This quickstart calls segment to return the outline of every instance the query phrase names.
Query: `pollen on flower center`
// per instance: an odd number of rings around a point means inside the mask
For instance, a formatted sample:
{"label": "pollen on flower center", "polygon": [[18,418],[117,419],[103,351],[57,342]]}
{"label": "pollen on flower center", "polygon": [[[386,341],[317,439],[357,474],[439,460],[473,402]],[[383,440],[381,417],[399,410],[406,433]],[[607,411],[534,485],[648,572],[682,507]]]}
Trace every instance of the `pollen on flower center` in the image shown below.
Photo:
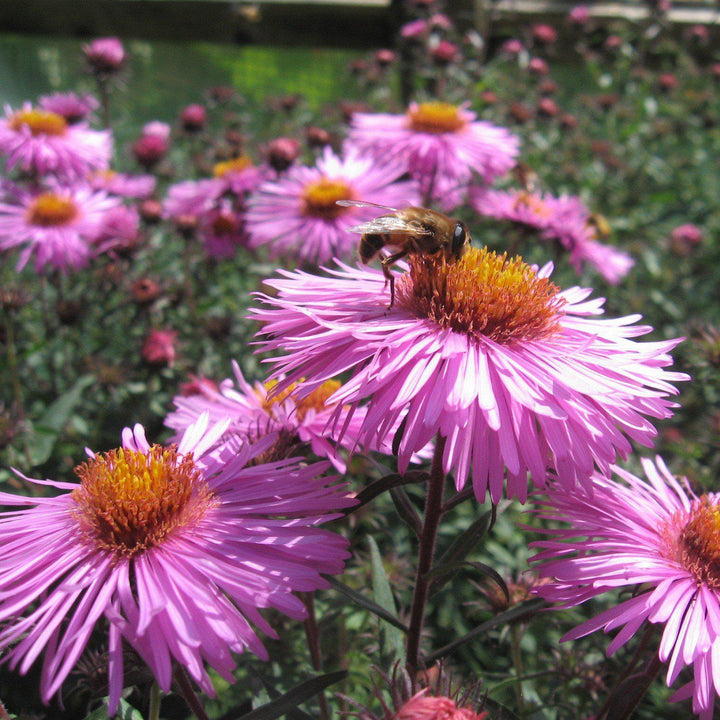
{"label": "pollen on flower center", "polygon": [[48,192],[38,195],[29,206],[27,213],[27,219],[30,224],[43,227],[63,226],[69,223],[77,217],[79,211],[77,206],[71,198]]}
{"label": "pollen on flower center", "polygon": [[416,131],[437,134],[454,133],[466,126],[467,122],[460,115],[456,106],[443,102],[430,102],[418,104],[407,111],[407,118],[410,129]]}
{"label": "pollen on flower center", "polygon": [[216,502],[215,497],[195,465],[192,454],[179,456],[175,446],[165,448],[154,444],[146,453],[122,448],[98,455],[77,467],[75,471],[81,481],[81,486],[72,492],[76,505],[75,514],[82,532],[86,539],[97,548],[113,554],[118,558],[130,557],[160,544],[174,531],[195,525]]}
{"label": "pollen on flower center", "polygon": [[348,211],[347,207],[337,205],[338,200],[354,200],[354,194],[351,187],[344,181],[323,177],[305,186],[302,198],[303,210],[304,214],[329,219],[333,219]]}
{"label": "pollen on flower center", "polygon": [[[293,399],[296,405],[296,414],[298,421],[302,422],[309,411],[313,410],[317,412],[326,408],[326,400],[341,387],[341,382],[334,380],[328,380],[305,397]],[[268,394],[263,400],[263,408],[272,416],[272,407],[282,402],[294,393],[299,383],[293,383],[281,392],[273,394],[272,390],[277,385],[277,381],[271,380],[264,384]]]}
{"label": "pollen on flower center", "polygon": [[253,166],[251,158],[245,155],[243,155],[233,159],[215,164],[213,168],[213,176],[220,179],[229,173],[239,173]]}
{"label": "pollen on flower center", "polygon": [[563,301],[556,296],[560,289],[548,279],[541,277],[519,257],[508,259],[506,253],[499,255],[486,249],[470,248],[460,260],[450,262],[441,254],[430,256],[410,256],[410,271],[396,280],[396,305],[422,317],[426,317],[446,328],[476,336],[483,336],[499,343],[508,343],[519,340],[539,340],[558,331]]}
{"label": "pollen on flower center", "polygon": [[16,131],[20,130],[24,126],[29,128],[33,136],[42,135],[46,135],[59,136],[65,134],[67,127],[67,122],[61,115],[48,111],[36,109],[22,110],[14,113],[10,119],[9,124],[12,129]]}
{"label": "pollen on flower center", "polygon": [[707,496],[703,496],[696,502],[691,511],[689,518],[680,532],[676,545],[676,559],[690,572],[697,578],[698,582],[716,590],[720,589],[720,506],[711,501]]}

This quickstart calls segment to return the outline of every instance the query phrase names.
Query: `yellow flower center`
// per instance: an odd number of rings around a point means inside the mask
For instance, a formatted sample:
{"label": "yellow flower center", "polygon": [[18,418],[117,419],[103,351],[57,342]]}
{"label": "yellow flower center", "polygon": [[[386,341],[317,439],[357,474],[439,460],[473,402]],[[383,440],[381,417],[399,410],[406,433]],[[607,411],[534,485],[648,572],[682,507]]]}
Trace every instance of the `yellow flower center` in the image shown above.
{"label": "yellow flower center", "polygon": [[57,136],[65,134],[67,127],[67,122],[62,116],[55,113],[38,109],[33,109],[29,110],[22,110],[13,114],[9,122],[11,128],[16,131],[25,126],[29,128],[33,136],[42,135],[48,135]]}
{"label": "yellow flower center", "polygon": [[154,444],[146,453],[122,448],[98,455],[77,467],[75,471],[81,481],[81,486],[71,492],[76,504],[75,515],[83,535],[94,547],[113,554],[117,559],[131,557],[159,545],[175,531],[196,525],[209,509],[219,502],[197,469],[191,453],[180,457],[175,446],[164,448]]}
{"label": "yellow flower center", "polygon": [[514,202],[514,209],[517,210],[523,206],[535,214],[541,217],[548,217],[552,214],[550,210],[540,197],[529,192],[525,191],[521,191],[516,194]]}
{"label": "yellow flower center", "polygon": [[548,278],[542,278],[518,256],[509,260],[506,253],[499,255],[486,249],[469,248],[461,259],[450,263],[442,254],[431,256],[410,256],[410,271],[396,280],[396,304],[420,317],[426,317],[444,327],[473,336],[483,336],[499,343],[542,339],[558,331],[563,300],[557,297],[559,290]]}
{"label": "yellow flower center", "polygon": [[[296,415],[298,422],[302,422],[310,410],[317,412],[326,409],[326,400],[341,387],[341,382],[334,380],[328,380],[305,397],[299,398],[293,398],[296,408]],[[273,406],[282,402],[294,393],[297,388],[297,383],[293,383],[284,390],[276,394],[272,393],[273,388],[277,385],[277,381],[271,380],[264,384],[267,394],[262,401],[263,408],[272,416],[273,412]]]}
{"label": "yellow flower center", "polygon": [[239,173],[253,166],[251,158],[246,155],[242,155],[233,159],[215,164],[213,168],[213,175],[217,178],[221,178],[225,176],[229,173]]}
{"label": "yellow flower center", "polygon": [[675,558],[690,572],[694,575],[699,584],[703,584],[715,590],[720,589],[720,506],[710,501],[707,496],[703,496],[694,505],[687,521],[681,531],[676,544]]}
{"label": "yellow flower center", "polygon": [[456,106],[443,102],[429,102],[420,104],[408,110],[407,114],[408,124],[411,129],[417,132],[437,134],[453,133],[457,132],[466,126],[466,120],[461,117]]}
{"label": "yellow flower center", "polygon": [[66,225],[76,218],[79,212],[78,208],[73,199],[48,192],[38,195],[31,203],[28,209],[26,217],[30,224],[43,227],[53,227]]}
{"label": "yellow flower center", "polygon": [[304,214],[327,219],[333,219],[346,212],[349,208],[337,205],[337,200],[354,200],[354,194],[351,187],[344,181],[323,177],[305,186],[302,198],[303,210]]}

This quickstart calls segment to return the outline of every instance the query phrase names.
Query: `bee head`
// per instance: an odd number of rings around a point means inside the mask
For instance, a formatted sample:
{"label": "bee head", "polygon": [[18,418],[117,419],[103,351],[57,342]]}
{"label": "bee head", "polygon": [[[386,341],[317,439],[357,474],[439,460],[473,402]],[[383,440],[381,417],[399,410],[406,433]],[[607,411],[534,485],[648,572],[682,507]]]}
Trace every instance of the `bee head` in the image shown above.
{"label": "bee head", "polygon": [[471,237],[467,227],[463,222],[458,221],[455,227],[451,244],[451,252],[454,257],[459,258],[464,254],[471,241]]}

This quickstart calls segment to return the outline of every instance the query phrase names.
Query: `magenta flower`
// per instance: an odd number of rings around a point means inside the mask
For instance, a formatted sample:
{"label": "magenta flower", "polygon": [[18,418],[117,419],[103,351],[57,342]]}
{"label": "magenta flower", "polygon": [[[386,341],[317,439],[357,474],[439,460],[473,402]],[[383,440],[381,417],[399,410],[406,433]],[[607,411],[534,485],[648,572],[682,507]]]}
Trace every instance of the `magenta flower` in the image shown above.
{"label": "magenta flower", "polygon": [[272,436],[253,445],[217,445],[228,424],[208,426],[207,414],[186,430],[177,446],[149,445],[141,425],[124,429],[122,448],[91,457],[75,470],[81,484],[46,480],[28,480],[64,491],[55,497],[39,498],[1,493],[1,502],[19,509],[0,514],[0,610],[2,659],[25,674],[39,654],[44,652],[40,692],[45,703],[57,693],[85,648],[94,629],[103,618],[109,634],[109,713],[115,712],[123,685],[123,641],[133,647],[167,693],[170,689],[173,663],[181,665],[207,694],[214,694],[206,663],[230,683],[235,664],[231,654],[249,650],[266,660],[268,655],[250,623],[272,637],[278,637],[257,610],[270,607],[299,620],[306,616],[303,603],[291,594],[328,586],[321,574],[341,573],[347,553],[345,539],[315,526],[333,517],[327,513],[354,503],[331,478],[320,476],[330,464],[301,465],[296,459],[249,465],[272,445]]}
{"label": "magenta flower", "polygon": [[406,169],[400,162],[379,162],[369,157],[362,157],[352,149],[340,157],[326,147],[314,167],[292,166],[281,178],[263,183],[250,198],[246,219],[251,248],[268,244],[272,257],[293,255],[303,262],[317,264],[325,262],[334,257],[346,257],[356,250],[359,236],[348,231],[353,226],[368,221],[379,214],[377,209],[370,207],[343,207],[336,204],[340,200],[359,200],[397,208],[417,204],[418,198],[416,185],[408,181],[397,182]]}
{"label": "magenta flower", "polygon": [[664,626],[658,652],[660,660],[668,662],[667,685],[673,684],[684,666],[693,665],[695,679],[676,694],[675,699],[693,696],[693,710],[705,720],[712,718],[715,694],[720,693],[720,678],[717,669],[720,642],[720,574],[718,568],[720,513],[720,495],[713,493],[697,497],[684,481],[675,480],[659,456],[654,463],[647,459],[642,462],[646,480],[618,467],[613,470],[625,483],[596,475],[593,497],[571,493],[550,482],[547,497],[538,496],[538,516],[555,522],[569,523],[567,528],[538,530],[549,538],[532,544],[542,550],[534,558],[542,575],[553,580],[537,587],[536,593],[564,607],[572,607],[613,589],[641,589],[565,635],[564,640],[576,639],[602,628],[607,632],[620,629],[608,648],[608,656],[624,645],[646,621]]}
{"label": "magenta flower", "polygon": [[147,335],[144,340],[141,353],[144,360],[151,365],[164,365],[173,366],[176,357],[177,341],[177,331],[166,329],[152,329]]}
{"label": "magenta flower", "polygon": [[307,393],[336,375],[349,372],[351,377],[327,402],[354,407],[367,399],[367,412],[357,436],[363,444],[382,443],[403,422],[403,431],[399,446],[399,468],[404,473],[411,455],[439,434],[446,439],[443,461],[444,472],[454,471],[457,489],[462,488],[471,473],[476,497],[482,501],[489,487],[492,502],[500,501],[506,471],[508,496],[526,499],[528,471],[537,484],[544,485],[548,466],[555,468],[566,490],[580,484],[589,489],[594,468],[606,473],[618,454],[625,457],[632,448],[626,436],[648,446],[657,432],[645,417],[667,418],[675,404],[665,398],[677,392],[670,382],[688,377],[661,369],[672,363],[668,353],[679,341],[636,343],[632,338],[649,332],[651,327],[634,325],[640,316],[601,320],[603,299],[588,300],[591,290],[574,287],[562,292],[548,280],[551,265],[538,271],[522,262],[472,247],[461,260],[446,264],[442,258],[410,258],[410,271],[396,276],[394,305],[380,270],[342,266],[324,278],[300,272],[284,272],[285,279],[268,281],[277,296],[260,295],[264,306],[251,312],[263,325],[263,350],[280,350],[287,354],[270,360],[287,378],[284,383],[302,381]]}
{"label": "magenta flower", "polygon": [[70,92],[65,93],[56,93],[39,97],[38,102],[39,106],[44,110],[61,116],[70,124],[74,124],[80,121],[85,120],[99,107],[99,103],[96,98],[89,94],[81,95]]}
{"label": "magenta flower", "polygon": [[212,257],[223,258],[231,257],[239,247],[247,245],[247,236],[245,222],[245,207],[246,195],[258,186],[271,171],[267,165],[255,166],[249,157],[242,156],[216,164],[213,170],[214,177],[195,181],[185,181],[171,186],[163,206],[165,215],[173,219],[192,217],[196,220],[198,235],[204,244],[207,254]]}
{"label": "magenta flower", "polygon": [[121,67],[125,59],[125,51],[121,41],[115,37],[106,37],[102,38],[97,38],[87,45],[82,46],[87,61],[91,68],[98,74],[111,74],[117,72]]}
{"label": "magenta flower", "polygon": [[[218,422],[228,418],[232,421],[228,431],[253,440],[271,433],[280,433],[290,447],[298,441],[308,444],[315,455],[329,459],[340,473],[346,472],[346,463],[337,449],[354,450],[357,443],[356,435],[365,414],[363,407],[349,417],[347,410],[326,401],[342,386],[339,381],[332,379],[325,382],[308,395],[298,399],[293,393],[294,385],[278,393],[274,392],[277,380],[252,385],[246,381],[237,363],[233,361],[234,380],[229,378],[223,381],[219,388],[210,383],[198,384],[196,392],[190,395],[182,394],[173,399],[176,409],[167,416],[165,424],[180,434],[203,413],[208,413],[211,421]],[[413,459],[419,461],[428,457],[428,450]],[[378,450],[389,454],[391,448],[387,446]],[[336,409],[339,417],[337,424],[333,421]]]}
{"label": "magenta flower", "polygon": [[626,276],[634,264],[633,258],[621,250],[599,242],[596,238],[597,233],[590,211],[579,198],[572,196],[555,197],[546,193],[523,190],[500,191],[477,188],[471,191],[471,204],[480,215],[513,222],[520,226],[537,230],[541,239],[556,243],[560,249],[569,253],[569,260],[576,272],[580,275],[586,262],[593,266],[608,283],[617,284]]}
{"label": "magenta flower", "polygon": [[41,272],[46,266],[63,271],[81,268],[100,251],[97,244],[105,228],[109,213],[117,209],[121,200],[81,187],[63,189],[59,188],[35,194],[18,191],[12,202],[0,202],[0,252],[20,247],[20,255],[17,266],[18,271],[25,266],[34,253],[36,271]]}
{"label": "magenta flower", "polygon": [[514,165],[519,147],[519,139],[507,130],[484,121],[475,121],[476,115],[464,108],[441,102],[411,104],[406,114],[398,115],[355,113],[348,140],[363,152],[370,154],[377,161],[392,161],[403,166],[418,181],[425,205],[435,201],[449,211],[461,203],[474,172],[485,183],[505,173]]}
{"label": "magenta flower", "polygon": [[0,154],[5,155],[8,170],[17,167],[26,172],[42,175],[53,174],[57,177],[65,179],[85,178],[91,170],[106,169],[111,158],[113,143],[110,131],[91,130],[84,121],[71,124],[61,115],[47,110],[37,109],[26,103],[21,110],[13,111],[9,106],[5,107],[6,118],[0,119]]}
{"label": "magenta flower", "polygon": [[156,184],[156,178],[151,175],[133,175],[116,172],[112,170],[102,170],[91,174],[88,179],[92,189],[102,190],[110,194],[128,198],[146,198],[153,194]]}

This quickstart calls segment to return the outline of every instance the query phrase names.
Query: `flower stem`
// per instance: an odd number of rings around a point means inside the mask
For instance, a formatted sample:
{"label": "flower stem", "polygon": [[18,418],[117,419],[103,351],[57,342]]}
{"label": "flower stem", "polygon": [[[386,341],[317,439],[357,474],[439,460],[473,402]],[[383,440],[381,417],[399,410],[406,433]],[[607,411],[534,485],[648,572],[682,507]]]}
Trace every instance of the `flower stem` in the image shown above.
{"label": "flower stem", "polygon": [[[627,666],[617,678],[615,684],[608,694],[605,702],[595,716],[599,720],[607,717],[608,710],[612,707],[620,693],[627,692],[626,683],[648,648],[651,640],[656,631],[656,627],[649,623],[641,638],[638,646]],[[647,691],[651,682],[660,671],[663,665],[654,650],[653,655],[646,668],[642,673],[647,680],[644,690],[630,703],[626,703],[629,711],[621,717],[616,720],[623,720],[629,716]]]}
{"label": "flower stem", "polygon": [[180,694],[183,698],[194,715],[200,720],[210,720],[184,669],[179,665],[175,667],[174,678],[179,690]]}
{"label": "flower stem", "polygon": [[522,684],[523,668],[520,644],[523,632],[522,627],[513,623],[511,630],[511,652],[513,665],[516,678],[514,685],[516,698],[517,714],[523,717],[525,710]]}
{"label": "flower stem", "polygon": [[406,668],[413,682],[419,667],[420,646],[425,610],[430,584],[427,576],[431,568],[438,528],[442,513],[442,504],[445,476],[442,466],[442,460],[446,439],[438,434],[436,442],[426,499],[425,515],[420,540],[416,578],[413,595],[409,628],[406,649]]}
{"label": "flower stem", "polygon": [[156,681],[151,685],[150,695],[150,699],[147,720],[159,720],[160,716],[160,710],[161,700],[160,687]]}
{"label": "flower stem", "polygon": [[97,81],[98,93],[100,97],[101,113],[101,121],[104,128],[110,128],[110,106],[109,79],[105,76],[97,75]]}
{"label": "flower stem", "polygon": [[[315,614],[314,597],[311,592],[301,593],[301,598],[308,612],[308,616],[304,623],[305,633],[313,667],[316,672],[322,671],[322,653],[320,643],[320,635]],[[324,691],[319,693],[318,700],[321,720],[330,720],[330,711]]]}

